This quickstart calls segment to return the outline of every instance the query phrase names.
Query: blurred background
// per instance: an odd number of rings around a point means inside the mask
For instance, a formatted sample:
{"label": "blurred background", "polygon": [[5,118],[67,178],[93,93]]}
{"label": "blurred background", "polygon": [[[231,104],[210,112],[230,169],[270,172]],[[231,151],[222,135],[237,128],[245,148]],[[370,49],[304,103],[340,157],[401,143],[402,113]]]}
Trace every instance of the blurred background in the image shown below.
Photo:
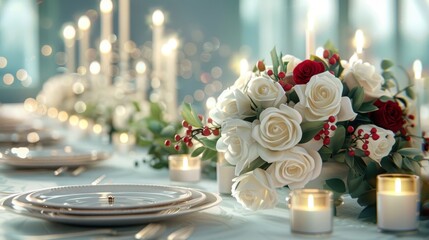
{"label": "blurred background", "polygon": [[[147,81],[147,98],[155,101],[161,97],[151,94],[160,84],[152,79],[154,30],[152,16],[156,9],[161,10],[164,16],[163,35],[166,39],[172,37],[177,40],[177,68],[175,74],[177,93],[177,102],[186,101],[198,106],[204,106],[210,98],[218,96],[221,91],[235,81],[244,67],[251,68],[258,59],[264,59],[270,62],[269,53],[274,46],[284,54],[291,54],[301,59],[306,57],[305,33],[310,20],[313,25],[315,48],[320,47],[328,40],[332,41],[339,50],[343,59],[348,59],[356,50],[355,34],[359,28],[364,35],[363,50],[363,59],[377,65],[381,59],[390,59],[407,70],[411,75],[413,62],[417,59],[421,60],[424,74],[429,66],[429,0],[244,0],[130,0],[129,17],[128,67],[130,79],[138,78],[143,62]],[[21,102],[30,97],[35,98],[45,82],[54,76],[67,72],[67,62],[71,60],[66,53],[66,42],[63,35],[65,26],[69,24],[75,27],[76,34],[73,38],[73,50],[75,71],[82,74],[89,73],[90,63],[99,61],[100,55],[98,50],[101,39],[101,21],[100,0],[78,0],[70,1],[48,0],[0,0],[0,103]],[[113,82],[121,81],[118,45],[120,10],[121,1],[113,0],[111,41],[112,45],[112,68],[111,73]],[[86,59],[88,66],[86,70],[79,69],[81,58],[78,19],[85,14],[91,22],[88,31],[89,44]]]}

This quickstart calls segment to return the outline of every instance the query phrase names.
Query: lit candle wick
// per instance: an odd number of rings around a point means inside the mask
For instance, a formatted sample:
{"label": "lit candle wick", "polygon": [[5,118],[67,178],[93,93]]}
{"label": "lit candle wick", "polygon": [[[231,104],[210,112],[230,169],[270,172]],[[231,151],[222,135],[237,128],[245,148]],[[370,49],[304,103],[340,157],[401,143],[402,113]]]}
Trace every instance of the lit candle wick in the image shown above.
{"label": "lit candle wick", "polygon": [[183,169],[188,169],[189,167],[188,158],[184,158],[183,161]]}
{"label": "lit candle wick", "polygon": [[314,197],[311,193],[308,198],[308,208],[310,209],[314,209]]}

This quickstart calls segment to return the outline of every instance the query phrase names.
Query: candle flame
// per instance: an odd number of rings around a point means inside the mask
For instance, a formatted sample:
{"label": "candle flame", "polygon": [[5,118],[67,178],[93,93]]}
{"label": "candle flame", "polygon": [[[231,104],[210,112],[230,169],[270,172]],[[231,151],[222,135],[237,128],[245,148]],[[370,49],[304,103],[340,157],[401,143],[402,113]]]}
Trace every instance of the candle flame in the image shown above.
{"label": "candle flame", "polygon": [[414,78],[417,79],[421,79],[422,71],[422,65],[421,61],[417,59],[418,60],[415,60],[413,64]]}
{"label": "candle flame", "polygon": [[147,68],[145,62],[143,61],[138,61],[136,64],[135,68],[137,73],[139,74],[143,74],[145,73]]}
{"label": "candle flame", "polygon": [[249,64],[247,60],[243,58],[243,59],[240,60],[240,76],[244,75],[248,70],[249,68]]}
{"label": "candle flame", "polygon": [[402,189],[401,185],[401,182],[399,178],[396,178],[395,181],[395,192],[397,193],[401,193],[401,187]]}
{"label": "candle flame", "polygon": [[155,10],[152,16],[152,21],[155,26],[161,26],[164,22],[164,15],[162,11],[160,10]]}
{"label": "candle flame", "polygon": [[101,53],[105,54],[110,52],[112,47],[110,42],[108,41],[110,40],[105,39],[103,40],[102,40],[100,44],[99,49]]}
{"label": "candle flame", "polygon": [[63,30],[63,37],[68,40],[74,39],[76,34],[75,28],[71,25],[66,25]]}
{"label": "candle flame", "polygon": [[119,137],[120,142],[124,144],[128,142],[129,141],[129,137],[127,133],[121,133]]}
{"label": "candle flame", "polygon": [[108,13],[112,11],[113,7],[113,5],[111,0],[101,0],[100,5],[100,9],[102,13]]}
{"label": "candle flame", "polygon": [[85,15],[84,15],[80,17],[78,21],[78,25],[79,29],[84,30],[88,30],[90,28],[91,24],[90,19]]}
{"label": "candle flame", "polygon": [[314,197],[311,193],[308,197],[308,208],[313,209],[314,207]]}
{"label": "candle flame", "polygon": [[356,53],[361,54],[363,52],[363,48],[365,43],[365,39],[363,31],[360,29],[358,29],[355,34]]}
{"label": "candle flame", "polygon": [[92,61],[94,62],[91,62],[89,69],[90,69],[91,74],[95,75],[100,73],[101,69],[101,68],[100,64],[96,61]]}
{"label": "candle flame", "polygon": [[183,160],[183,169],[188,169],[189,167],[189,161],[187,157],[186,156]]}

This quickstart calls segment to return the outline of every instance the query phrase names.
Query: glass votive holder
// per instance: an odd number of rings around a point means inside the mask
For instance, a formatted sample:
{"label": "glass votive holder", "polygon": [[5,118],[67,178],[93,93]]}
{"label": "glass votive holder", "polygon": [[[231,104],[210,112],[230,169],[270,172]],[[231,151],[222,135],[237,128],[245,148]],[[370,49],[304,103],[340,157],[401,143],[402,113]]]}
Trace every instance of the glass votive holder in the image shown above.
{"label": "glass votive holder", "polygon": [[133,133],[125,132],[117,132],[112,134],[112,141],[116,150],[122,153],[126,153],[130,151],[130,150],[134,148],[136,141],[135,136]]}
{"label": "glass votive holder", "polygon": [[289,195],[290,220],[291,222],[291,232],[302,234],[331,234],[333,227],[333,193],[327,190],[313,189],[301,189],[297,190],[293,190]]}
{"label": "glass votive holder", "polygon": [[385,231],[415,231],[418,227],[419,208],[420,200],[420,188],[419,177],[415,175],[403,174],[381,174],[377,176],[377,225],[380,230]]}
{"label": "glass votive holder", "polygon": [[169,163],[169,175],[171,181],[186,182],[196,182],[200,180],[201,174],[201,162],[200,158],[196,157],[192,157],[187,154],[178,154],[176,155],[171,155],[168,157]]}
{"label": "glass votive holder", "polygon": [[218,188],[218,192],[221,194],[231,194],[231,190],[233,182],[231,181],[236,177],[235,174],[235,166],[230,165],[224,158],[224,153],[220,152],[219,151],[217,155],[218,159],[216,167],[216,172]]}

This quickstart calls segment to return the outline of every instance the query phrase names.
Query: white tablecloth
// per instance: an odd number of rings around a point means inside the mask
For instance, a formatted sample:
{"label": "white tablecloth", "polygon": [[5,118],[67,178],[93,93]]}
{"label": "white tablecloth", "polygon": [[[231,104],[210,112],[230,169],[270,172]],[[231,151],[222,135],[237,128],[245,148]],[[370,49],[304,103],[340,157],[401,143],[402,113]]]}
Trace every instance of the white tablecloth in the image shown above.
{"label": "white tablecloth", "polygon": [[[290,230],[290,224],[289,213],[285,201],[287,194],[287,188],[279,191],[282,200],[275,209],[257,211],[255,212],[246,210],[231,197],[226,195],[222,195],[223,200],[221,204],[210,209],[166,221],[167,227],[164,237],[181,226],[189,224],[195,225],[195,231],[189,239],[304,239],[315,238],[338,239],[394,239],[401,236],[400,234],[388,234],[379,232],[375,224],[359,221],[357,216],[361,209],[354,200],[346,197],[345,204],[339,207],[337,215],[334,219],[334,229],[332,234],[325,236],[307,236],[292,234]],[[217,192],[217,183],[213,180],[203,178],[200,182],[193,184],[170,182],[168,175],[168,170],[154,170],[146,165],[134,166],[135,159],[140,159],[143,154],[135,151],[127,154],[116,153],[109,159],[89,169],[76,177],[68,173],[58,176],[54,176],[51,170],[22,170],[10,168],[6,166],[0,166],[0,191],[19,192],[54,186],[88,184],[102,174],[106,174],[106,178],[101,183],[163,184],[184,186],[202,189],[212,192]],[[0,239],[23,239],[29,236],[75,232],[87,230],[92,228],[58,224],[38,219],[23,216],[0,210]],[[406,239],[429,239],[429,221],[420,221],[420,227],[417,233],[406,235]],[[125,229],[139,230],[143,226],[130,226]],[[96,239],[92,236],[84,239]],[[83,141],[79,144],[88,144]],[[103,146],[107,149],[112,146]],[[128,239],[132,239],[131,234]]]}

